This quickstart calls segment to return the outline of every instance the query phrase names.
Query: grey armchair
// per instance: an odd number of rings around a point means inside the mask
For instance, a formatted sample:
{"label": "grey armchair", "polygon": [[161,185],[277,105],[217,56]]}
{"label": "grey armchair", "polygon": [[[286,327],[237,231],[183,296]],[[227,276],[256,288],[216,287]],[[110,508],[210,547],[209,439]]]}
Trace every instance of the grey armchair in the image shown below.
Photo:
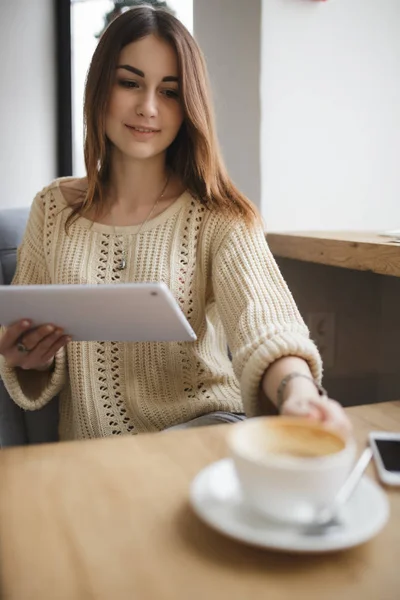
{"label": "grey armchair", "polygon": [[[0,447],[58,441],[58,398],[54,399],[42,409],[35,411],[24,411],[13,402],[0,379]],[[29,208],[0,210],[0,285],[9,285],[15,272],[16,260],[16,250],[22,238],[29,213]]]}

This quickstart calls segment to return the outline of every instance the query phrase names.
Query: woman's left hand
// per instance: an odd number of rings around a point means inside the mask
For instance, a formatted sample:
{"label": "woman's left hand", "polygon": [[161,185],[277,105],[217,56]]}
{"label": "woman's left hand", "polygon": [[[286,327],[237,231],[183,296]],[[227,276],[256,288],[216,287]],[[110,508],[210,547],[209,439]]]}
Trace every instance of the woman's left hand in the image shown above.
{"label": "woman's left hand", "polygon": [[337,401],[325,397],[310,395],[301,395],[293,393],[287,397],[282,406],[280,414],[288,416],[308,417],[322,422],[331,427],[350,433],[352,430],[352,425],[343,408]]}

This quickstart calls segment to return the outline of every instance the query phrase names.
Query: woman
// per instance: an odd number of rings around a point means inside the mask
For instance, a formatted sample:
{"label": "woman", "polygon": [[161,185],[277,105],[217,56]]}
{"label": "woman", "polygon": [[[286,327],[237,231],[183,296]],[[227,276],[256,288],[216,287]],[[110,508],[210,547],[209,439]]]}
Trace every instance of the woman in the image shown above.
{"label": "woman", "polygon": [[[19,254],[14,284],[64,284],[145,281],[164,281],[170,288],[199,338],[194,343],[72,343],[54,323],[31,330],[29,320],[15,324],[3,333],[0,343],[1,375],[11,396],[24,410],[42,408],[55,394],[60,394],[60,438],[64,440],[151,431],[236,420],[263,413],[263,393],[282,413],[309,416],[339,427],[350,426],[339,404],[320,395],[321,360],[288,290],[267,247],[260,220],[252,204],[234,187],[222,164],[216,140],[204,61],[196,42],[180,22],[167,12],[144,6],[125,12],[108,27],[95,51],[88,74],[85,98],[85,158],[87,173],[86,179],[63,178],[55,181],[36,196]],[[233,358],[228,358],[227,345]]]}

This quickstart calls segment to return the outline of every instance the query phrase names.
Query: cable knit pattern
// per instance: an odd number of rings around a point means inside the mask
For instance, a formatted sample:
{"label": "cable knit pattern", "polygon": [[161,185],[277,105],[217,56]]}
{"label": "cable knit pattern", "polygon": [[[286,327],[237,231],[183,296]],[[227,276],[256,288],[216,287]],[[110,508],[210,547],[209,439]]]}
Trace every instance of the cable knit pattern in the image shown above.
{"label": "cable knit pattern", "polygon": [[[47,377],[32,371],[32,379],[40,377],[43,384],[39,394],[37,382],[30,388],[25,376],[23,386],[17,369],[7,368],[0,356],[0,373],[9,392],[16,403],[26,410],[34,410],[44,406],[55,394],[60,394],[60,438],[65,440],[154,431],[218,410],[240,412],[244,409],[249,416],[259,414],[257,398],[261,378],[267,366],[282,356],[293,355],[307,359],[314,376],[320,381],[322,372],[320,357],[287,287],[269,250],[260,225],[251,229],[206,208],[186,192],[161,214],[146,223],[138,236],[139,226],[113,227],[80,219],[73,224],[67,236],[64,227],[69,211],[60,188],[61,178],[43,190],[34,200],[26,232],[18,254],[18,265],[13,284],[99,284],[115,282],[163,281],[168,285],[197,335],[197,341],[165,343],[73,342],[57,354],[55,368]],[[122,237],[128,250],[128,265],[125,271],[116,270],[120,258]],[[232,353],[232,362],[228,358],[227,345]]]}

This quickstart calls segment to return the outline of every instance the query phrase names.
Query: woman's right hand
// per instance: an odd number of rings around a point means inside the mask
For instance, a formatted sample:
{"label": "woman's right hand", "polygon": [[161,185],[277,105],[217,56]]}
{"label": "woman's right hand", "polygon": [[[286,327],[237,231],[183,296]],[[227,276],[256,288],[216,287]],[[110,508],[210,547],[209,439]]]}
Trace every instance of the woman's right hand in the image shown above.
{"label": "woman's right hand", "polygon": [[51,324],[42,325],[32,329],[30,320],[23,320],[10,325],[0,337],[0,353],[5,359],[6,365],[13,368],[18,367],[25,370],[34,370],[43,371],[48,369],[52,366],[56,353],[64,346],[71,341],[70,337],[63,335],[63,330]]}

